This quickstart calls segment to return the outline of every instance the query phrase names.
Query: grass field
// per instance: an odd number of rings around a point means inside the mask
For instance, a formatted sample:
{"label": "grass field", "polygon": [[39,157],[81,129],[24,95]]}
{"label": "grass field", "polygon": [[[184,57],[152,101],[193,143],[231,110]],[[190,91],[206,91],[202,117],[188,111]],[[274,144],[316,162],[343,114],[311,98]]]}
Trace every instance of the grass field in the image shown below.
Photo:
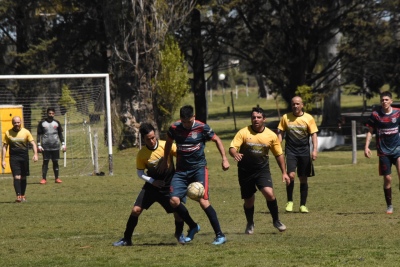
{"label": "grass field", "polygon": [[[40,178],[30,178],[27,191],[28,203],[16,204],[11,178],[6,177],[0,178],[0,266],[178,266],[374,266],[397,266],[400,258],[397,248],[400,243],[398,236],[400,232],[400,199],[398,179],[393,179],[393,199],[395,212],[391,215],[386,215],[381,179],[377,172],[378,159],[375,155],[372,159],[365,159],[361,151],[357,151],[358,163],[352,164],[352,151],[339,151],[321,152],[315,164],[316,176],[309,180],[309,214],[285,213],[284,208],[286,200],[285,186],[282,182],[275,161],[271,160],[272,171],[281,220],[288,228],[286,232],[280,233],[274,228],[264,200],[260,193],[256,194],[255,217],[255,234],[250,236],[244,234],[246,222],[244,217],[237,179],[237,168],[230,157],[231,168],[225,172],[221,171],[219,155],[213,143],[208,143],[206,150],[210,173],[211,202],[216,210],[223,230],[229,242],[221,246],[211,246],[214,234],[206,216],[195,201],[188,201],[187,206],[192,216],[201,226],[201,230],[190,244],[179,246],[173,236],[174,226],[172,215],[167,215],[159,205],[155,205],[141,216],[133,237],[134,247],[111,247],[112,243],[122,237],[131,207],[143,183],[136,175],[135,157],[137,148],[114,152],[114,175],[101,177],[91,176],[67,177],[62,184],[49,183],[43,186],[39,184]],[[210,122],[212,127],[222,131],[223,124],[230,125],[231,120],[213,118]],[[299,182],[295,186],[295,210],[298,210]],[[245,116],[240,118],[244,122],[239,128],[249,123],[249,119]],[[230,139],[224,140],[225,148],[229,147]]]}

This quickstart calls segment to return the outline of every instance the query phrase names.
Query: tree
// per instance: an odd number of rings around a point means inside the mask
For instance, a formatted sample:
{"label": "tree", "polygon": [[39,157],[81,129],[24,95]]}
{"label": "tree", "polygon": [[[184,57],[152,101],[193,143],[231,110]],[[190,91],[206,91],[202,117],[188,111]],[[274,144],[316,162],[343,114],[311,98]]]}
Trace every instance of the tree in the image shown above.
{"label": "tree", "polygon": [[[314,93],[318,92],[332,96],[337,95],[339,83],[333,86],[332,82],[336,80],[345,66],[339,64],[343,55],[340,50],[335,54],[326,55],[337,44],[338,36],[346,26],[350,25],[356,21],[358,12],[366,9],[372,12],[370,8],[374,1],[362,0],[345,1],[317,0],[306,1],[296,0],[273,0],[263,1],[259,0],[251,1],[236,0],[232,1],[224,1],[223,5],[216,4],[212,7],[217,10],[213,18],[215,30],[219,43],[226,48],[221,50],[233,57],[249,62],[247,72],[263,75],[272,85],[270,89],[279,93],[289,105],[292,98],[298,86],[308,85],[312,87]],[[324,106],[330,110],[336,110],[340,112],[340,102],[333,100]],[[337,118],[330,118],[322,123],[328,126],[337,124]]]}
{"label": "tree", "polygon": [[167,128],[172,119],[175,112],[182,99],[189,91],[189,85],[188,83],[189,79],[188,70],[181,51],[177,43],[174,39],[172,35],[168,35],[163,48],[160,53],[161,57],[161,69],[156,81],[154,83],[156,87],[156,98],[158,114],[156,118],[157,124],[159,129]]}

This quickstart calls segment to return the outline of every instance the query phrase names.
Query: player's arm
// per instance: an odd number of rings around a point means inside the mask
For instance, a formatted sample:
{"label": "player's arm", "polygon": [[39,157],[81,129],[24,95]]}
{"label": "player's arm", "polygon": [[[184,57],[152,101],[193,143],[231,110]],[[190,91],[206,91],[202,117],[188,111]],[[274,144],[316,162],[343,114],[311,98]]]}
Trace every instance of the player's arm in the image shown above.
{"label": "player's arm", "polygon": [[37,131],[37,148],[39,152],[40,152],[44,151],[43,146],[42,148],[41,143],[43,132],[43,128],[41,122],[38,124]]}
{"label": "player's arm", "polygon": [[38,152],[36,144],[34,140],[30,141],[31,144],[34,152],[33,160],[35,163],[38,159]]}
{"label": "player's arm", "polygon": [[4,170],[6,166],[6,162],[5,159],[8,146],[8,144],[3,142],[2,151],[2,167]]}
{"label": "player's arm", "polygon": [[313,146],[313,150],[311,154],[312,160],[316,160],[318,152],[318,142],[317,133],[313,133],[312,135],[311,133],[311,139]]}
{"label": "player's arm", "polygon": [[146,175],[144,171],[145,170],[139,170],[138,168],[137,173],[138,177],[146,182],[147,182],[159,188],[163,186],[164,186],[165,182],[161,180],[156,180],[151,177]]}
{"label": "player's arm", "polygon": [[369,148],[369,146],[371,142],[373,131],[374,129],[372,127],[368,126],[368,132],[366,134],[366,139],[364,152],[364,156],[368,158],[372,157],[371,156],[371,152]]}
{"label": "player's arm", "polygon": [[283,134],[284,136],[285,131],[278,129],[277,134],[279,142],[282,143],[283,139]]}
{"label": "player's arm", "polygon": [[222,169],[225,171],[229,169],[230,165],[225,153],[225,150],[222,142],[220,138],[215,134],[214,135],[211,140],[216,144],[217,149],[218,149],[220,154],[222,158]]}
{"label": "player's arm", "polygon": [[58,132],[58,136],[61,143],[62,147],[61,147],[64,152],[66,151],[66,145],[64,139],[63,133],[63,129],[60,122],[58,121],[57,120],[58,126],[57,130]]}
{"label": "player's arm", "polygon": [[[164,150],[164,159],[168,159],[171,152],[171,148],[173,143],[173,139],[171,137],[167,136],[165,145]],[[162,173],[168,169],[168,160],[163,160],[161,163],[159,170],[159,173]]]}
{"label": "player's arm", "polygon": [[241,161],[241,160],[243,156],[243,154],[239,153],[235,147],[230,147],[229,149],[229,153],[235,160],[236,161],[238,162]]}
{"label": "player's arm", "polygon": [[282,173],[282,181],[288,185],[289,183],[290,185],[290,177],[287,175],[285,161],[283,154],[281,154],[275,157],[279,167]]}

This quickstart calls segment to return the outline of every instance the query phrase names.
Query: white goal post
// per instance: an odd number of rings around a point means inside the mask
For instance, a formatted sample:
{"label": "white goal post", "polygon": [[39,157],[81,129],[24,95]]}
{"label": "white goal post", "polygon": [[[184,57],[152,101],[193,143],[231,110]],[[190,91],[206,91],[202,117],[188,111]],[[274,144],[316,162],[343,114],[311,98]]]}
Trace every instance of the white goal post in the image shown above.
{"label": "white goal post", "polygon": [[100,73],[98,74],[46,74],[40,75],[42,74],[30,75],[0,75],[0,80],[13,80],[46,79],[70,79],[79,78],[83,79],[88,78],[103,78],[105,85],[106,111],[107,138],[108,150],[108,161],[109,175],[113,175],[113,165],[112,138],[111,117],[111,113],[110,108],[111,110],[110,95],[110,89],[109,74]]}

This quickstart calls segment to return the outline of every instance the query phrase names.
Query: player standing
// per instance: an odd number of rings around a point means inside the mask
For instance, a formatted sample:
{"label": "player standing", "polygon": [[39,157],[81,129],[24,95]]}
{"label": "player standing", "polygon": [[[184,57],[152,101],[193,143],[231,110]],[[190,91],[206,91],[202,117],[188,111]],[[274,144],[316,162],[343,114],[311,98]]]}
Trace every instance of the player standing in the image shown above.
{"label": "player standing", "polygon": [[392,95],[388,90],[380,94],[381,108],[372,112],[366,124],[368,128],[364,152],[365,157],[370,158],[371,156],[371,152],[369,146],[372,139],[372,135],[375,129],[377,154],[379,158],[379,175],[382,175],[383,179],[383,186],[384,194],[387,206],[386,213],[391,215],[393,212],[391,184],[392,180],[391,173],[391,166],[395,165],[398,176],[400,181],[400,138],[399,134],[400,116],[400,109],[396,109],[391,106],[393,102]]}
{"label": "player standing", "polygon": [[47,180],[47,174],[49,161],[52,160],[54,174],[55,176],[55,183],[62,183],[62,181],[59,177],[59,166],[58,161],[60,157],[60,144],[61,142],[61,147],[64,152],[66,151],[66,147],[64,142],[63,131],[61,124],[58,120],[54,119],[55,113],[55,108],[49,107],[46,112],[47,114],[47,118],[39,122],[37,129],[37,137],[38,149],[40,153],[41,151],[43,156],[42,175],[42,179],[39,184],[46,184]]}
{"label": "player standing", "polygon": [[16,202],[25,202],[26,200],[25,194],[27,186],[27,176],[29,176],[29,164],[28,143],[31,143],[34,153],[33,160],[35,163],[38,159],[37,148],[33,137],[29,131],[21,126],[21,119],[18,115],[12,118],[12,122],[13,128],[6,131],[2,141],[3,142],[2,155],[2,168],[5,169],[6,165],[5,157],[6,157],[7,148],[10,147],[9,152],[9,162],[13,177],[13,182],[15,191],[17,197]]}
{"label": "player standing", "polygon": [[[287,172],[290,178],[290,183],[286,186],[287,197],[286,212],[293,212],[293,194],[296,168],[300,183],[300,204],[299,211],[302,213],[309,213],[308,209],[305,205],[308,197],[308,177],[313,176],[312,167],[312,161],[316,160],[317,156],[317,149],[318,143],[317,134],[318,130],[314,118],[309,114],[303,111],[303,102],[300,96],[294,96],[291,101],[292,112],[286,114],[282,117],[278,126],[278,137],[281,143],[285,133],[285,154],[286,158]],[[312,152],[310,156],[310,135],[313,146]]]}
{"label": "player standing", "polygon": [[232,157],[238,162],[238,176],[242,199],[244,199],[244,211],[247,222],[245,234],[254,234],[254,212],[255,194],[258,188],[266,200],[269,211],[273,220],[273,226],[282,232],[286,230],[286,226],[279,220],[278,206],[276,198],[274,194],[273,185],[269,164],[269,158],[268,154],[270,150],[274,156],[282,173],[282,181],[288,183],[289,179],[285,169],[285,162],[281,145],[276,134],[264,126],[265,118],[265,114],[262,108],[252,108],[251,117],[252,124],[238,131],[230,145],[229,152]]}

